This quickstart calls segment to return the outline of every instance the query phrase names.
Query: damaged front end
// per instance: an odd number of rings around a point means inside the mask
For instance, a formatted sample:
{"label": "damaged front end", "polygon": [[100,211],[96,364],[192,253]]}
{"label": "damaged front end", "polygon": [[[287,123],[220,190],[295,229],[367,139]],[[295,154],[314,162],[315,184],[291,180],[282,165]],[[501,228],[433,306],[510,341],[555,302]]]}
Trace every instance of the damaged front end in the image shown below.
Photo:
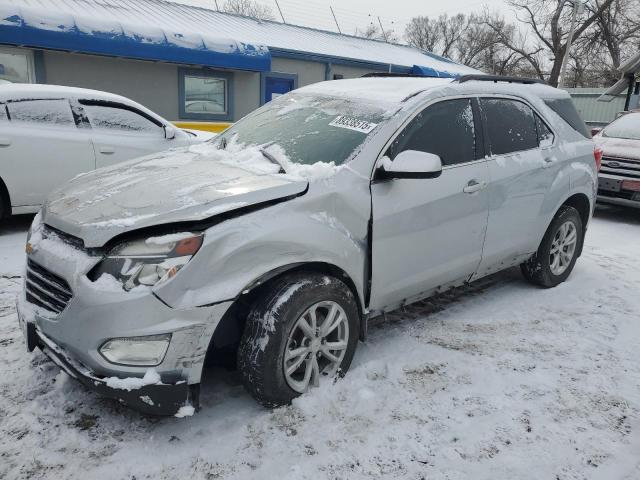
{"label": "damaged front end", "polygon": [[[118,279],[111,275],[109,283],[89,274],[104,265],[106,256],[83,248],[42,224],[37,217],[29,239],[24,291],[18,300],[18,317],[30,351],[38,347],[69,375],[99,394],[115,399],[142,412],[160,415],[177,414],[182,407],[198,407],[198,394],[202,368],[212,334],[230,304],[223,302],[213,306],[186,308],[172,308],[155,295],[151,283],[167,284],[191,250],[174,252],[175,248],[163,256],[143,257],[145,261],[135,268],[136,275]],[[184,248],[189,245],[168,239]],[[132,268],[138,264],[126,257]]]}

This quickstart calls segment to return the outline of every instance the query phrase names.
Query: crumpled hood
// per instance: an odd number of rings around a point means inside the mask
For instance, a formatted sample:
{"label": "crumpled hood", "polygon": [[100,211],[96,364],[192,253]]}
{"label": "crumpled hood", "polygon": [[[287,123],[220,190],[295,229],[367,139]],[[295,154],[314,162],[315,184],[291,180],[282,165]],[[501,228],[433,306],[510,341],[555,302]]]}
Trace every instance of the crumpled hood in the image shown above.
{"label": "crumpled hood", "polygon": [[604,156],[634,159],[640,160],[640,140],[625,139],[610,137],[606,137],[599,135],[593,138],[596,144],[602,148]]}
{"label": "crumpled hood", "polygon": [[221,151],[208,143],[163,152],[80,175],[52,194],[43,209],[43,223],[84,240],[85,247],[100,247],[117,235],[140,228],[178,222],[203,220],[231,210],[304,193],[308,187],[308,181],[286,175],[277,175],[279,167],[265,159],[255,148],[238,149],[234,152]]}

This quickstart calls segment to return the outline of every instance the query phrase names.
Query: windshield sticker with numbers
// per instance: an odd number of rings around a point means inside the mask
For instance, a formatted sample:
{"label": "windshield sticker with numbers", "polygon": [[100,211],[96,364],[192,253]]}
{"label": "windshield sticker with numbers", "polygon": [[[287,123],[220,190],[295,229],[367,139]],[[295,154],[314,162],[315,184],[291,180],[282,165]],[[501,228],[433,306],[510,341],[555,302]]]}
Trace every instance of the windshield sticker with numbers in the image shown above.
{"label": "windshield sticker with numbers", "polygon": [[328,124],[331,126],[348,129],[365,133],[370,133],[377,125],[377,123],[373,123],[358,119],[354,117],[346,116],[342,115],[337,117],[332,121]]}

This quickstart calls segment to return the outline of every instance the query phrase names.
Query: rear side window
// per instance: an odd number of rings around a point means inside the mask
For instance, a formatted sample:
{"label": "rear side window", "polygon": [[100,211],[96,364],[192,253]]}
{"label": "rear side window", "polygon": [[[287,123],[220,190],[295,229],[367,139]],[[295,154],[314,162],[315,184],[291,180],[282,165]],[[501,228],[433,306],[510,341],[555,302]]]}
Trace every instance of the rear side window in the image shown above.
{"label": "rear side window", "polygon": [[489,138],[490,150],[493,155],[499,155],[531,149],[538,147],[538,137],[534,113],[530,107],[519,101],[507,99],[485,98],[481,100],[481,108]]}
{"label": "rear side window", "polygon": [[9,114],[12,121],[19,122],[30,122],[60,126],[76,127],[75,125],[70,106],[69,101],[65,99],[45,99],[41,100],[28,100],[12,102],[7,105]]}
{"label": "rear side window", "polygon": [[407,150],[415,150],[439,155],[444,165],[451,165],[476,160],[475,147],[475,132],[473,112],[470,99],[455,99],[439,102],[428,107],[415,117],[392,143],[388,150],[387,155],[392,159],[401,152]]}
{"label": "rear side window", "polygon": [[557,99],[543,99],[546,105],[550,108],[575,130],[586,138],[592,138],[589,130],[584,122],[580,117],[571,99],[569,98],[561,98]]}
{"label": "rear side window", "polygon": [[164,135],[162,128],[144,116],[131,110],[114,106],[83,104],[83,108],[93,129],[114,130],[120,132],[144,133],[151,134]]}
{"label": "rear side window", "polygon": [[8,120],[7,111],[6,112],[6,107],[4,104],[0,104],[0,121],[4,121]]}

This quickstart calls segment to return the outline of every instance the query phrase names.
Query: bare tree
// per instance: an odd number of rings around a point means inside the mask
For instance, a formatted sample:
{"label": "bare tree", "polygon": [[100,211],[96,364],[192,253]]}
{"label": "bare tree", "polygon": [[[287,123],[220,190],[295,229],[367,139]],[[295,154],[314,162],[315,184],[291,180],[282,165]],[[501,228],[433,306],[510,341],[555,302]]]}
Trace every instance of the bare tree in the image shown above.
{"label": "bare tree", "polygon": [[260,4],[253,0],[227,0],[222,7],[223,12],[236,14],[263,20],[275,20],[275,17],[270,7]]}
{"label": "bare tree", "polygon": [[[640,41],[640,0],[615,0],[611,6],[598,14],[595,22],[587,36],[593,46],[598,45],[607,51],[609,59],[608,65],[615,71],[620,65],[623,59],[632,55],[637,52]],[[596,0],[593,7],[598,7],[601,0]]]}
{"label": "bare tree", "polygon": [[372,22],[363,30],[356,28],[354,34],[355,36],[370,39],[385,41],[393,43],[398,42],[399,39],[398,36],[393,29],[385,29],[383,33],[379,26]]}
{"label": "bare tree", "polygon": [[[435,19],[427,17],[416,17],[411,20],[405,32],[405,39],[410,45],[442,56],[489,73],[506,75],[514,74],[523,69],[523,58],[526,54],[532,57],[532,61],[537,61],[534,57],[537,52],[527,50],[515,27],[498,15],[487,12],[479,14],[473,13],[469,15],[460,14],[452,16],[442,15]],[[521,52],[514,52],[514,48]]]}
{"label": "bare tree", "polygon": [[[567,39],[570,28],[573,6],[573,2],[582,0],[508,0],[508,2],[516,11],[519,21],[526,25],[528,31],[532,36],[530,43],[546,55],[551,67],[547,80],[550,85],[557,86],[563,59],[567,48]],[[609,10],[615,0],[587,0],[586,7],[578,17],[574,34],[574,40],[578,40],[596,21],[603,13]],[[531,65],[540,78],[544,78],[537,59],[536,64],[531,61]]]}

